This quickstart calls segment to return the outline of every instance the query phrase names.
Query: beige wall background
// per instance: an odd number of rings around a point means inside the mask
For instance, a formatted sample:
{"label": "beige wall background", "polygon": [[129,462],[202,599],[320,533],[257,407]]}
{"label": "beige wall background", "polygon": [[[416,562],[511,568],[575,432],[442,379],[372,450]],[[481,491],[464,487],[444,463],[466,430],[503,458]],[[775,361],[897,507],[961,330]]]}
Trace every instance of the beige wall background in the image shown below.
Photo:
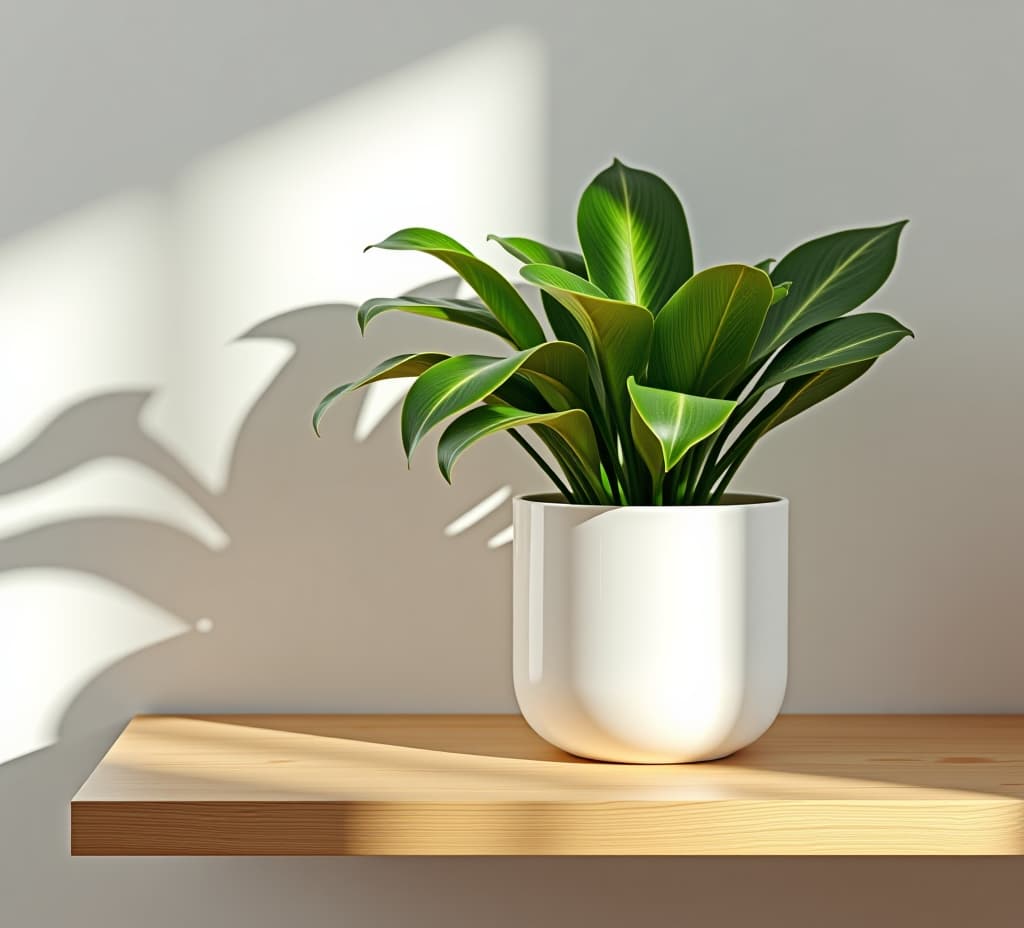
{"label": "beige wall background", "polygon": [[126,719],[142,711],[511,711],[507,501],[454,536],[444,529],[483,499],[541,486],[540,477],[499,438],[473,452],[446,487],[426,450],[405,470],[393,411],[372,428],[389,395],[338,408],[321,443],[310,437],[307,413],[326,388],[388,355],[414,348],[486,349],[486,343],[423,321],[382,320],[364,343],[347,309],[295,308],[407,290],[438,276],[431,263],[396,255],[359,256],[358,246],[407,224],[437,224],[496,259],[486,232],[543,234],[565,242],[581,185],[613,156],[660,171],[683,192],[700,264],[760,260],[831,229],[910,218],[897,272],[874,301],[918,333],[847,393],[775,433],[751,460],[738,485],[789,496],[794,504],[790,712],[1024,712],[1020,463],[1024,441],[1017,380],[1024,323],[1015,276],[1022,248],[1021,7],[1014,3],[633,2],[627,5],[378,1],[374,4],[221,0],[169,4],[0,0],[0,780],[0,923],[20,926],[389,925],[1018,925],[1021,865],[1012,860],[245,860],[70,860],[66,803]]}

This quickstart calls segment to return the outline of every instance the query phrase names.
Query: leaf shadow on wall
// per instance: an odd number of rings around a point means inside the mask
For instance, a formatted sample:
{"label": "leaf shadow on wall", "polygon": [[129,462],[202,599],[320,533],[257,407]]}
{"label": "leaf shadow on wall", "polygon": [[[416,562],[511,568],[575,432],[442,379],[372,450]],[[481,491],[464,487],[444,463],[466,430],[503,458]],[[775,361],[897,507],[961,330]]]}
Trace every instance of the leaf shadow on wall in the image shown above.
{"label": "leaf shadow on wall", "polygon": [[138,423],[149,394],[129,391],[94,397],[65,410],[28,446],[0,466],[0,494],[11,493],[98,458],[121,457],[153,469],[187,494],[222,528],[230,541],[219,551],[174,526],[135,517],[93,516],[49,523],[0,541],[0,572],[55,567],[103,578],[199,629],[212,622],[210,633],[187,632],[122,659],[85,687],[63,719],[61,737],[93,731],[143,711],[271,710],[276,711],[444,710],[507,711],[514,708],[510,682],[510,572],[508,546],[490,550],[486,543],[510,520],[507,504],[455,537],[445,537],[444,527],[500,485],[539,486],[529,463],[509,454],[500,438],[480,446],[449,488],[437,473],[429,446],[423,448],[409,471],[404,464],[393,411],[361,444],[351,440],[360,403],[356,396],[339,402],[325,420],[322,441],[313,436],[308,417],[317,398],[334,384],[409,346],[408,339],[440,349],[488,348],[470,333],[452,334],[431,320],[382,320],[364,341],[359,337],[351,307],[310,307],[289,312],[259,325],[244,337],[287,340],[295,353],[250,412],[236,445],[225,492],[210,493]]}

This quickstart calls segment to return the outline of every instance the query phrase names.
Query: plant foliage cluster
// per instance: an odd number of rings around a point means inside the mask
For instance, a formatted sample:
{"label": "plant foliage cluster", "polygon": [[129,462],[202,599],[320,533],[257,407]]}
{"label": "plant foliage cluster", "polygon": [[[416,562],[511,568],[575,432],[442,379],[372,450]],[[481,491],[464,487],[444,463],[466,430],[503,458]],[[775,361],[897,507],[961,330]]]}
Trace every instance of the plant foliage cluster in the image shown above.
{"label": "plant foliage cluster", "polygon": [[507,343],[512,352],[501,355],[408,354],[388,359],[361,378],[333,389],[316,408],[314,428],[337,397],[386,378],[415,377],[401,411],[401,435],[407,457],[433,428],[448,421],[437,445],[438,464],[448,481],[458,456],[483,437],[506,430],[545,471],[570,503],[616,505],[692,505],[716,503],[755,444],[768,432],[855,381],[883,354],[912,332],[890,316],[875,311],[847,315],[879,290],[893,268],[903,223],[837,232],[800,245],[779,261],[715,266],[695,273],[687,221],[680,200],[662,178],[615,161],[584,190],[577,211],[579,252],[558,249],[524,237],[488,237],[523,263],[521,278],[539,289],[552,340],[513,283],[452,238],[425,228],[407,228],[370,247],[424,252],[447,264],[478,296],[474,299],[379,298],[367,301],[357,312],[361,330],[380,314],[396,310],[480,329]]}

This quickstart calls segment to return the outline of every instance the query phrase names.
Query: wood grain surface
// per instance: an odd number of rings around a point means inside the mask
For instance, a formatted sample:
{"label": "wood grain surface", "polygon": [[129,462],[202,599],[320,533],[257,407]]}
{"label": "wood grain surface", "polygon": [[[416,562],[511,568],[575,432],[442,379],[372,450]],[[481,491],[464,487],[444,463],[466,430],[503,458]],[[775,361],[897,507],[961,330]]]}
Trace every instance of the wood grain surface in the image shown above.
{"label": "wood grain surface", "polygon": [[726,759],[703,764],[642,766],[595,763],[572,757],[540,740],[517,715],[229,715],[221,716],[143,716],[133,719],[71,803],[71,849],[77,855],[304,855],[885,854],[1024,854],[1024,716],[783,716],[758,743]]}

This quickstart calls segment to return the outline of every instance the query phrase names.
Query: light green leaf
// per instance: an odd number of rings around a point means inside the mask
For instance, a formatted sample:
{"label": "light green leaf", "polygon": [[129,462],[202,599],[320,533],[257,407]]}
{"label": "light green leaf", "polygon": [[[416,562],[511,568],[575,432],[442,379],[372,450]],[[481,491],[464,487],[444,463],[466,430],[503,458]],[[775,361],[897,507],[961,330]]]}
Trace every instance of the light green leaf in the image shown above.
{"label": "light green leaf", "polygon": [[452,469],[457,458],[475,442],[488,435],[504,430],[528,426],[543,434],[547,432],[557,434],[568,446],[594,488],[600,488],[600,462],[595,435],[590,419],[584,411],[577,409],[541,414],[499,405],[491,405],[472,409],[455,419],[443,432],[438,444],[438,462],[442,475],[450,482]]}
{"label": "light green leaf", "polygon": [[583,257],[578,253],[552,247],[526,237],[503,237],[492,234],[486,238],[499,244],[507,252],[525,264],[545,264],[560,267],[580,276],[585,276],[586,269]]}
{"label": "light green leaf", "polygon": [[397,298],[377,298],[366,301],[359,307],[357,318],[361,331],[365,333],[366,327],[374,318],[388,311],[397,311],[450,321],[489,332],[511,342],[511,338],[491,311],[480,302],[466,300],[407,297]]}
{"label": "light green leaf", "polygon": [[563,269],[545,265],[527,265],[522,270],[523,277],[557,299],[572,315],[583,331],[600,369],[609,400],[613,404],[620,426],[625,428],[629,420],[629,402],[626,390],[627,377],[642,375],[647,363],[655,317],[648,310],[633,304],[609,299],[593,284]]}
{"label": "light green leaf", "polygon": [[684,393],[706,396],[724,396],[740,377],[747,365],[773,296],[772,284],[767,274],[755,268],[743,265],[723,265],[700,272],[685,283],[666,304],[655,320],[648,381],[652,385]]}
{"label": "light green leaf", "polygon": [[427,228],[419,227],[409,227],[396,232],[380,242],[366,246],[364,252],[373,248],[393,250],[415,250],[430,253],[438,250],[455,252],[468,256],[472,256],[472,252],[453,238],[441,232]]}
{"label": "light green leaf", "polygon": [[[733,401],[691,395],[639,385],[632,377],[627,381],[634,414],[632,421],[633,431],[642,455],[655,478],[672,469],[693,446],[719,429],[725,422],[736,405]],[[644,428],[656,438],[660,453],[652,459],[652,443],[637,432]]]}
{"label": "light green leaf", "polygon": [[899,236],[906,222],[902,221],[887,226],[841,231],[800,245],[781,260],[771,276],[777,281],[793,281],[789,296],[768,314],[753,355],[754,362],[765,358],[784,343],[815,325],[840,317],[863,303],[879,289],[888,277],[895,263]]}
{"label": "light green leaf", "polygon": [[773,287],[772,305],[774,305],[787,297],[790,289],[792,285],[792,281],[786,281]]}
{"label": "light green leaf", "polygon": [[374,382],[386,379],[409,377],[416,377],[440,362],[448,359],[449,355],[433,353],[420,353],[398,355],[380,363],[361,379],[338,386],[327,393],[317,406],[313,416],[313,431],[319,436],[319,425],[328,408],[341,396]]}
{"label": "light green leaf", "polygon": [[881,313],[861,313],[826,322],[806,332],[783,347],[771,361],[758,382],[755,393],[759,394],[783,382],[830,368],[835,368],[877,357],[914,333],[892,317]]}
{"label": "light green leaf", "polygon": [[545,341],[543,330],[530,309],[511,283],[492,267],[474,256],[459,243],[447,236],[429,229],[409,228],[397,232],[383,241],[367,247],[397,250],[413,250],[432,255],[445,263],[467,282],[504,328],[514,346],[524,349],[538,345]]}
{"label": "light green leaf", "polygon": [[[560,267],[540,264],[529,264],[522,268],[523,278],[548,292],[555,288],[575,296],[580,295],[602,299],[619,306],[632,306],[636,309],[644,309],[641,307],[611,299],[594,283]],[[644,310],[650,317],[650,311]],[[589,314],[583,314],[588,318]]]}
{"label": "light green leaf", "polygon": [[473,355],[456,356],[434,365],[415,382],[406,397],[402,411],[402,437],[407,456],[411,456],[419,441],[436,425],[445,419],[499,391],[517,373],[528,379],[556,410],[570,408],[580,404],[580,397],[586,394],[587,378],[586,358],[579,346],[564,342],[549,342],[504,358]]}
{"label": "light green leaf", "polygon": [[590,280],[611,298],[639,305],[657,313],[668,299],[693,273],[692,253],[685,213],[675,193],[662,179],[651,173],[627,167],[616,159],[611,166],[596,177],[582,195],[577,214],[578,233]]}

